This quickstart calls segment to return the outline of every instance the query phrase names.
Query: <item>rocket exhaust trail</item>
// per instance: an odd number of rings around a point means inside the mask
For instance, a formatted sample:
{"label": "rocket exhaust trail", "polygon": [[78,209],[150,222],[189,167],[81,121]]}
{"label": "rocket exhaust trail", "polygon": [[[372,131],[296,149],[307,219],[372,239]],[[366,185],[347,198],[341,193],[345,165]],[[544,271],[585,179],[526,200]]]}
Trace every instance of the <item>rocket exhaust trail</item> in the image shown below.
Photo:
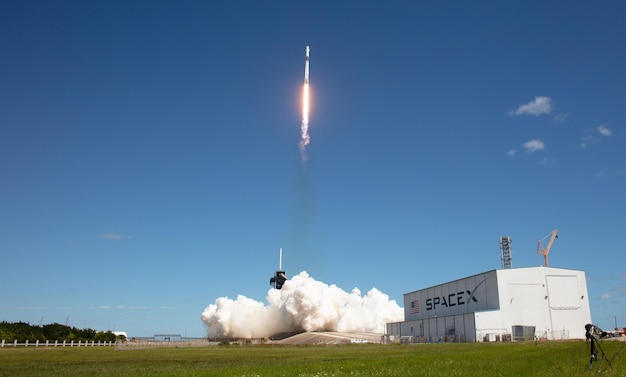
{"label": "rocket exhaust trail", "polygon": [[301,156],[303,162],[307,160],[306,150],[306,146],[310,143],[310,137],[308,133],[309,121],[309,50],[310,52],[309,46],[306,46],[305,51],[305,70],[303,90],[302,120],[301,129],[301,139],[299,145]]}

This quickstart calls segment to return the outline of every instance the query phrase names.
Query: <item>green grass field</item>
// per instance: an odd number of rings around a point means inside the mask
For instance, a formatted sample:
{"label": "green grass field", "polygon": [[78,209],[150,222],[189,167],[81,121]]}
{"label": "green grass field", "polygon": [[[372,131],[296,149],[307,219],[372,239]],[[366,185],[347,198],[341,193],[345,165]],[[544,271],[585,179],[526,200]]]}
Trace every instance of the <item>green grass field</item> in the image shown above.
{"label": "green grass field", "polygon": [[54,348],[0,348],[0,376],[177,376],[430,376],[626,376],[626,343],[607,341],[601,344],[609,358],[616,356],[612,361],[612,369],[605,360],[594,364],[593,369],[589,370],[589,348],[583,340],[567,342],[488,343],[397,345],[276,346],[231,346],[180,348],[159,348],[116,350],[112,347]]}

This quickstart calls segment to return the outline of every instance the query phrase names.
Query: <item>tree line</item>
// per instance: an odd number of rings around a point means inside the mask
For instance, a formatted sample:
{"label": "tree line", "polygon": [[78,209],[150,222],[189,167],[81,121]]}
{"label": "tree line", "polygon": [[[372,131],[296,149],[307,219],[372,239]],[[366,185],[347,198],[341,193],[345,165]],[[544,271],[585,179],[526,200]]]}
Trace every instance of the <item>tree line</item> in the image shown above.
{"label": "tree line", "polygon": [[47,341],[45,340],[54,341],[114,341],[119,338],[110,331],[103,332],[90,329],[80,329],[56,323],[41,325],[33,325],[23,322],[10,322],[2,321],[0,324],[0,341],[14,342],[16,340],[21,343],[27,341]]}

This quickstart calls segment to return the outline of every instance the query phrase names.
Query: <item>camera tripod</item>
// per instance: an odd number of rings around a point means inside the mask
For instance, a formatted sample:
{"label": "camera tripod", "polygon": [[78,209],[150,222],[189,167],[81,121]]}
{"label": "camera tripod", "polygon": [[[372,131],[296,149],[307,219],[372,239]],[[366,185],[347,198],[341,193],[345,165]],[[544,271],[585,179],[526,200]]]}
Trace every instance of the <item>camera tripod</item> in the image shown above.
{"label": "camera tripod", "polygon": [[[605,360],[612,369],[611,361],[607,358],[605,353],[597,339],[593,336],[591,336],[587,338],[590,340],[590,350],[589,369],[593,369],[593,362],[600,360]],[[600,352],[602,358],[598,359],[598,349]]]}

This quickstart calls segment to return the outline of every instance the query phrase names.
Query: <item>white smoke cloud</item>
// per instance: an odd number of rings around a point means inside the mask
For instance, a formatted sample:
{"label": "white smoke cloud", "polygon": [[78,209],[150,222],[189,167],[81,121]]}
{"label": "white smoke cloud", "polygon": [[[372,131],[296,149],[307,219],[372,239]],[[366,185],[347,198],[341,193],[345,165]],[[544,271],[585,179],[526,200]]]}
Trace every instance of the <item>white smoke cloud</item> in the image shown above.
{"label": "white smoke cloud", "polygon": [[374,287],[364,297],[356,287],[350,292],[346,292],[334,285],[329,285],[313,279],[305,271],[301,273],[286,281],[281,290],[269,289],[267,297],[268,305],[240,295],[234,300],[224,297],[219,298],[205,309],[201,316],[202,321],[208,326],[207,335],[211,337],[267,337],[281,332],[300,331],[327,331],[384,333],[386,323],[404,321],[404,311],[396,302]]}

